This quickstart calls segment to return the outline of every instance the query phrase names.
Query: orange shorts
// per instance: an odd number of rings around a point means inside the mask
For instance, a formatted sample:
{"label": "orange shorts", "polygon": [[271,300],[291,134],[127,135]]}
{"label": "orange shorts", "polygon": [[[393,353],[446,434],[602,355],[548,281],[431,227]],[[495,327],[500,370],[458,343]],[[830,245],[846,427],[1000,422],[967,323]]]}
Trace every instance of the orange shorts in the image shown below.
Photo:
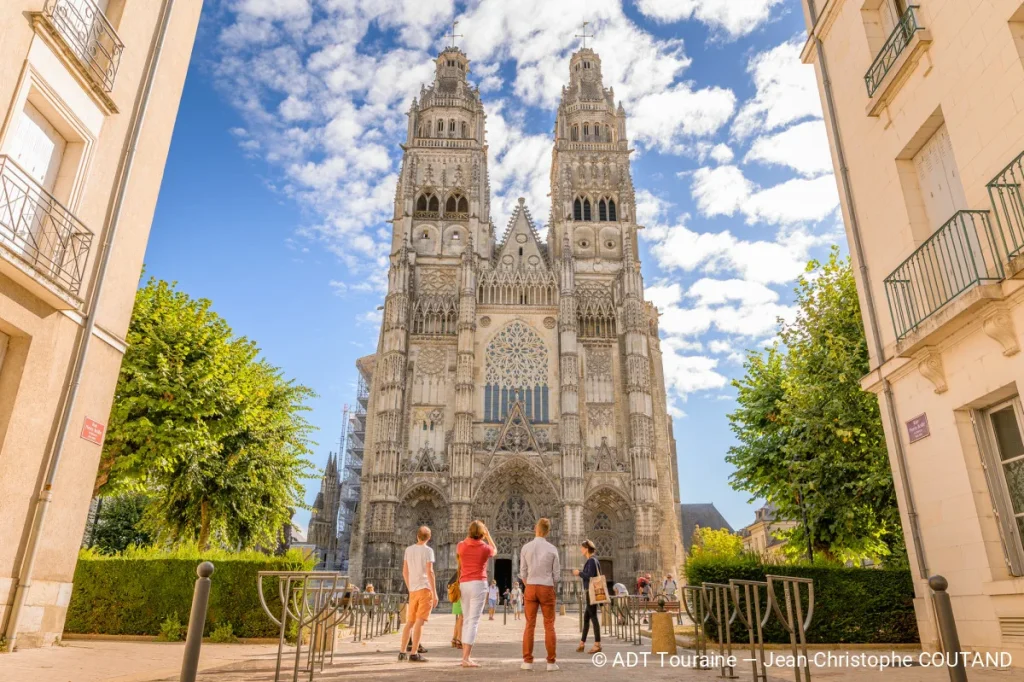
{"label": "orange shorts", "polygon": [[410,593],[407,615],[408,620],[414,622],[417,620],[427,621],[432,610],[433,606],[433,598],[430,589],[422,589]]}

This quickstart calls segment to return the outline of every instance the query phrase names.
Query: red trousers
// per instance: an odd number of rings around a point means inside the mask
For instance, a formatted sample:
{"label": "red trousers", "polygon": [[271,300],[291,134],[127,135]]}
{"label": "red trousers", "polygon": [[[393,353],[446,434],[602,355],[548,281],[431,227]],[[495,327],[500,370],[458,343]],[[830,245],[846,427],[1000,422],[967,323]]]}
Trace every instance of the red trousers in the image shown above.
{"label": "red trousers", "polygon": [[527,663],[533,663],[534,640],[538,606],[542,610],[545,636],[545,645],[548,663],[554,663],[556,652],[555,618],[556,596],[554,587],[541,585],[533,585],[527,584],[524,596],[526,621],[523,638],[523,660]]}

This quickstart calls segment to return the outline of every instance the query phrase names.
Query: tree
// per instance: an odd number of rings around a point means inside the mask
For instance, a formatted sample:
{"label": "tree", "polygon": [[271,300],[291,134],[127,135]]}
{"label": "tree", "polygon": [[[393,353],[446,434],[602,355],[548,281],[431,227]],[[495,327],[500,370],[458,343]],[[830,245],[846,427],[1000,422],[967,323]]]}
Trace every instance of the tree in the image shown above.
{"label": "tree", "polygon": [[142,527],[142,519],[147,503],[146,496],[139,494],[122,494],[101,499],[91,540],[91,546],[101,554],[114,554],[122,552],[131,546],[145,547],[152,543],[151,535]]}
{"label": "tree", "polygon": [[902,533],[876,397],[861,390],[859,380],[869,369],[867,344],[861,320],[854,277],[848,259],[841,259],[834,248],[827,263],[811,262],[796,286],[798,315],[792,323],[781,323],[779,343],[762,353],[748,353],[745,378],[732,382],[738,390],[738,409],[728,416],[739,443],[730,449],[727,460],[737,468],[732,476],[733,487],[773,503],[779,517],[799,522],[787,535],[789,553],[804,553],[809,541],[815,552],[834,559],[869,557],[882,558],[902,551]]}
{"label": "tree", "polygon": [[696,527],[693,534],[693,541],[690,554],[695,557],[700,556],[731,558],[740,557],[743,553],[743,543],[742,538],[726,529],[714,529],[710,527]]}
{"label": "tree", "polygon": [[228,324],[210,309],[211,303],[204,299],[194,300],[168,283],[152,279],[138,291],[97,482],[97,492],[145,491],[150,499],[143,522],[158,537],[172,542],[195,541],[204,549],[215,539],[234,548],[274,545],[293,508],[304,506],[301,479],[310,473],[310,426],[303,416],[306,400],[315,394],[308,388],[284,379],[279,370],[258,357],[258,348],[245,337],[234,337]]}

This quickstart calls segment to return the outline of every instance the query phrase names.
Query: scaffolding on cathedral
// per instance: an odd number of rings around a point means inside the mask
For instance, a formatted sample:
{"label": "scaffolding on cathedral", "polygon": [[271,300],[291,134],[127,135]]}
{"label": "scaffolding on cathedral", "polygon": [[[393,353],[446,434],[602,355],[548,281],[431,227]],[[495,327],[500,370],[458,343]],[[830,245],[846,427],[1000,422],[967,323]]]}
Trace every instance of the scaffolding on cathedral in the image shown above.
{"label": "scaffolding on cathedral", "polygon": [[339,568],[344,571],[348,570],[352,537],[358,518],[358,510],[361,494],[361,482],[366,426],[366,417],[369,398],[369,386],[365,376],[360,372],[358,383],[356,405],[348,410],[345,443],[343,450],[338,528],[338,554],[341,564]]}

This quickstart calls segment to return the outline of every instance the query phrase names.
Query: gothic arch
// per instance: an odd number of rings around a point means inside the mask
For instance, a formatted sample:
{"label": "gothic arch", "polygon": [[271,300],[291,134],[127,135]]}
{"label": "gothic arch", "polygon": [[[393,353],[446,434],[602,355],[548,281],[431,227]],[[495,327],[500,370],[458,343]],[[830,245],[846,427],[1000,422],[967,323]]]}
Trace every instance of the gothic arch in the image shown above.
{"label": "gothic arch", "polygon": [[[635,571],[632,553],[634,541],[634,526],[633,507],[628,497],[615,488],[605,485],[590,491],[586,496],[584,504],[583,523],[584,536],[594,542],[597,547],[597,558],[603,562],[609,562],[615,579],[621,582]],[[606,564],[605,573],[609,572]]]}
{"label": "gothic arch", "polygon": [[548,539],[557,545],[561,527],[561,502],[558,488],[546,473],[534,463],[523,457],[512,457],[493,468],[475,488],[472,506],[472,517],[484,520],[493,534],[501,555],[510,556],[534,536],[533,529],[537,519],[546,517],[552,520],[552,531]]}
{"label": "gothic arch", "polygon": [[395,543],[399,550],[415,542],[417,530],[423,524],[431,528],[432,536],[431,546],[435,549],[435,574],[439,581],[446,580],[454,566],[449,567],[448,557],[450,553],[451,535],[449,531],[449,506],[447,497],[439,487],[425,482],[419,482],[411,485],[400,497],[400,501],[396,508]]}

